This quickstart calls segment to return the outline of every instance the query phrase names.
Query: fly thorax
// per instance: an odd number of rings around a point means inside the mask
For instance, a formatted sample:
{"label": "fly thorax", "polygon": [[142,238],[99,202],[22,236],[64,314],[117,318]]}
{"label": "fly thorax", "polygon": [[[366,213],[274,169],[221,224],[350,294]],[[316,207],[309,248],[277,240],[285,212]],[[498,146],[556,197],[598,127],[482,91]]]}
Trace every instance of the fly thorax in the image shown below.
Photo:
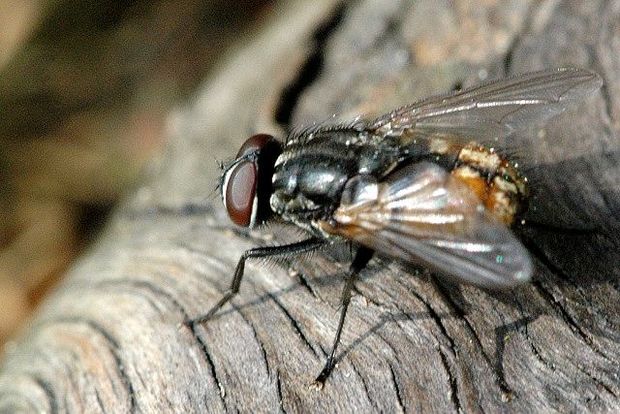
{"label": "fly thorax", "polygon": [[332,212],[336,206],[345,183],[348,177],[346,169],[334,159],[306,156],[302,155],[277,167],[273,176],[272,193],[270,200],[270,205],[273,211],[289,221],[314,219],[325,216]]}

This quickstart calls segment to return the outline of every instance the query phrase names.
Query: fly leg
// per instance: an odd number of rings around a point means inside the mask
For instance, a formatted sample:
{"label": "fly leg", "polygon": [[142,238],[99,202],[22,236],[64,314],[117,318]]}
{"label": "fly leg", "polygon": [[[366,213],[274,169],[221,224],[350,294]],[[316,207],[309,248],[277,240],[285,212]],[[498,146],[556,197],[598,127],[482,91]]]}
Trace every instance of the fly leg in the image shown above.
{"label": "fly leg", "polygon": [[335,365],[335,353],[340,341],[342,331],[347,311],[351,297],[351,291],[354,285],[355,280],[360,271],[365,267],[372,257],[374,251],[368,248],[362,246],[357,251],[353,261],[349,269],[341,296],[341,311],[336,333],[331,350],[324,367],[315,380],[315,384],[319,387],[322,387],[324,383],[329,376]]}
{"label": "fly leg", "polygon": [[311,238],[297,242],[280,246],[274,246],[253,248],[245,251],[240,258],[237,264],[232,282],[229,288],[224,294],[222,298],[205,314],[190,320],[185,323],[188,325],[193,325],[201,323],[208,320],[237,294],[244,274],[245,264],[246,260],[252,258],[268,258],[278,256],[283,256],[303,253],[317,249],[325,244],[324,240],[317,238]]}

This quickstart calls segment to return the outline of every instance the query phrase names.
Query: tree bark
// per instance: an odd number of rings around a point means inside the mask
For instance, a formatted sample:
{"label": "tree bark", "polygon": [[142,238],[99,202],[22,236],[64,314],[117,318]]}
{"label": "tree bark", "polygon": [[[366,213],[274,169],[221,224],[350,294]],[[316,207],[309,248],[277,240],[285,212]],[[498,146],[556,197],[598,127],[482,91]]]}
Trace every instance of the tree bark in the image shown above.
{"label": "tree bark", "polygon": [[[96,245],[77,263],[22,337],[7,350],[0,379],[0,408],[9,413],[18,409],[47,412],[146,412],[401,411],[464,412],[620,411],[620,269],[620,142],[620,0],[495,2],[377,1],[340,2],[324,0],[311,2],[288,2],[275,10],[262,31],[241,42],[246,45],[227,57],[191,103],[171,116],[168,152],[139,189],[120,207]],[[336,329],[340,290],[347,252],[323,252],[310,257],[288,259],[275,266],[248,264],[240,294],[211,320],[190,330],[182,321],[204,314],[227,288],[239,255],[251,246],[283,243],[289,235],[268,229],[247,232],[232,227],[212,190],[219,174],[213,159],[228,159],[246,137],[257,131],[282,135],[291,126],[328,119],[333,113],[377,115],[422,97],[496,77],[538,69],[571,65],[596,70],[607,82],[601,91],[546,125],[516,137],[516,154],[535,191],[520,235],[535,259],[537,270],[533,283],[503,293],[443,284],[422,269],[379,258],[361,275],[350,307],[338,355],[338,364],[322,391],[309,386],[323,364]]]}

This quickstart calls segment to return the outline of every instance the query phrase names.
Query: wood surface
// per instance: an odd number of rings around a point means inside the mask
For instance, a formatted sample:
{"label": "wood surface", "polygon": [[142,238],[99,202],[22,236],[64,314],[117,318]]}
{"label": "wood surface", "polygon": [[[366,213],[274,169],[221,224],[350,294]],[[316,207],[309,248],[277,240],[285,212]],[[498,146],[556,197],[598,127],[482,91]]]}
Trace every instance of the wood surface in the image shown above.
{"label": "wood surface", "polygon": [[[72,270],[21,337],[7,347],[0,377],[0,409],[4,412],[374,412],[620,412],[620,236],[620,0],[559,1],[359,1],[343,3],[321,0],[310,2],[286,2],[275,8],[261,30],[241,40],[190,102],[170,115],[170,142],[165,156],[115,213],[104,233]],[[509,74],[559,66],[575,66],[596,70],[607,82],[602,90],[542,128],[520,134],[517,155],[534,191],[530,211],[519,234],[534,257],[537,269],[534,282],[507,292],[490,292],[471,287],[445,284],[422,269],[383,259],[373,260],[356,285],[335,370],[321,391],[309,386],[324,364],[337,324],[339,294],[347,264],[347,252],[327,251],[270,265],[248,264],[240,294],[210,322],[190,330],[182,321],[205,313],[227,287],[237,260],[245,248],[288,241],[294,235],[271,228],[249,232],[231,227],[213,189],[219,173],[215,160],[229,159],[247,136],[260,131],[282,135],[289,126],[325,120],[335,113],[376,115],[425,96]]]}

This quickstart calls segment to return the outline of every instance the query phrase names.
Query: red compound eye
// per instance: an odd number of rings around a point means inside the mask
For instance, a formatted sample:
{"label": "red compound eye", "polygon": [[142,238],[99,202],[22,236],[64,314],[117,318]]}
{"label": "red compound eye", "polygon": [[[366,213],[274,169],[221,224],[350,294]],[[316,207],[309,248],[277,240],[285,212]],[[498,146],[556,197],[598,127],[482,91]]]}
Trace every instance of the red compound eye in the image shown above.
{"label": "red compound eye", "polygon": [[237,154],[237,158],[242,157],[250,153],[263,149],[274,137],[270,135],[266,134],[256,134],[247,139],[242,145],[239,150]]}
{"label": "red compound eye", "polygon": [[252,217],[252,213],[257,183],[257,169],[255,163],[251,161],[244,161],[232,167],[228,174],[228,178],[226,184],[225,197],[224,199],[228,214],[230,218],[235,224],[246,227],[250,225]]}
{"label": "red compound eye", "polygon": [[[229,170],[225,172],[224,181],[224,203],[230,218],[236,225],[247,227],[253,225],[256,219],[257,202],[257,195],[259,179],[259,167],[261,156],[259,152],[265,148],[274,139],[271,135],[263,134],[258,134],[252,136],[245,141],[238,152],[237,159],[247,156],[253,153],[257,153],[258,157],[250,158],[241,161],[233,165]],[[264,196],[269,197],[269,193]],[[258,197],[262,197],[259,193]]]}

